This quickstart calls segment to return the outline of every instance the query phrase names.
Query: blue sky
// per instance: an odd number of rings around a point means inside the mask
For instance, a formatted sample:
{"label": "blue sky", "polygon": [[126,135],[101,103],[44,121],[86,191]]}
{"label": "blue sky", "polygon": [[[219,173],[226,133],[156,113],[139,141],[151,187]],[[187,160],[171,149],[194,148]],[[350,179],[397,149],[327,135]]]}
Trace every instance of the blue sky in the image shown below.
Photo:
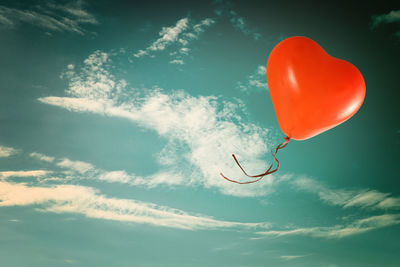
{"label": "blue sky", "polygon": [[[36,1],[6,1],[0,4],[1,60],[0,91],[0,257],[6,266],[398,266],[400,229],[399,150],[400,141],[398,119],[399,6],[391,3],[357,6],[334,3],[287,3],[230,1],[191,2],[183,1],[142,3],[123,1]],[[292,142],[278,154],[281,164],[279,171],[254,184],[240,185],[228,182],[218,175],[221,171],[229,177],[246,180],[231,157],[233,152],[248,170],[254,173],[264,172],[272,160],[269,151],[283,140],[268,91],[265,68],[269,53],[280,40],[297,35],[306,36],[316,41],[331,55],[351,62],[361,71],[366,82],[367,94],[362,108],[347,122],[308,140]]]}

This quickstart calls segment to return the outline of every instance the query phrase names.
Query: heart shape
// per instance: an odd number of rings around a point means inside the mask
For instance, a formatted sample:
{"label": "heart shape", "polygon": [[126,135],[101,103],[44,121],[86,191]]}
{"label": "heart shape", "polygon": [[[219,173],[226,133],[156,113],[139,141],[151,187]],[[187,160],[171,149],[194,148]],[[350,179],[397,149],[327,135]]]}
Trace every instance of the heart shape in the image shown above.
{"label": "heart shape", "polygon": [[361,106],[365,97],[365,82],[359,70],[349,62],[331,56],[327,53],[314,41],[305,37],[296,36],[283,40],[272,50],[267,63],[267,82],[280,128],[290,139],[301,140],[310,138],[342,123],[355,114]]}

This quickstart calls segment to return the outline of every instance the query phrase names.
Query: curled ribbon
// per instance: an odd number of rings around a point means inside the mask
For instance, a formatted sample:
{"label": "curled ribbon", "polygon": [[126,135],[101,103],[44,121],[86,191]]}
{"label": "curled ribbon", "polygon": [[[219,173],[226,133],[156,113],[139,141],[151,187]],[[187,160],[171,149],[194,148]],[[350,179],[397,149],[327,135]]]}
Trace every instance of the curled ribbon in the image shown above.
{"label": "curled ribbon", "polygon": [[[221,173],[220,174],[223,178],[231,182],[239,184],[247,184],[254,183],[259,181],[265,176],[271,174],[275,172],[279,169],[280,165],[279,161],[276,156],[279,150],[287,146],[291,138],[287,136],[283,138],[286,140],[271,151],[272,155],[274,158],[274,160],[270,166],[267,170],[267,171],[261,174],[255,175],[248,175],[244,169],[240,164],[235,155],[233,153],[232,156],[236,163],[247,177],[253,178],[257,178],[257,179],[250,181],[245,182],[241,182],[227,178],[226,176]],[[277,165],[275,169],[271,170],[276,160],[277,164]]]}

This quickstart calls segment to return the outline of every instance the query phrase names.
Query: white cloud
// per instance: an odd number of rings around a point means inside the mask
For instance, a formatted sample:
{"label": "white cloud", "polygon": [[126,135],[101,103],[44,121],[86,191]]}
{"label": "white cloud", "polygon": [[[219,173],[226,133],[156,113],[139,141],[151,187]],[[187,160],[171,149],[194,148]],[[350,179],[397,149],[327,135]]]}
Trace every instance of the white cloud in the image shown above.
{"label": "white cloud", "polygon": [[179,51],[180,53],[184,55],[188,55],[188,54],[190,50],[190,49],[186,47],[182,47]]}
{"label": "white cloud", "polygon": [[64,259],[64,262],[70,264],[75,264],[78,262],[76,260],[68,259]]}
{"label": "white cloud", "polygon": [[180,46],[175,52],[171,52],[170,55],[175,57],[169,62],[172,64],[184,64],[183,57],[188,55],[190,50],[187,46],[194,40],[198,39],[201,33],[216,22],[210,18],[203,19],[200,23],[194,24],[188,18],[184,18],[177,21],[176,25],[172,27],[163,27],[159,34],[161,37],[152,43],[150,46],[143,50],[139,50],[139,51],[133,55],[138,58],[145,56],[149,56],[154,57],[153,52],[162,51],[168,47],[174,44]]}
{"label": "white cloud", "polygon": [[291,260],[301,258],[306,256],[308,255],[284,255],[279,257],[285,260]]}
{"label": "white cloud", "polygon": [[389,12],[389,13],[376,16],[373,16],[372,19],[373,23],[372,27],[374,28],[383,23],[390,23],[399,22],[400,20],[400,10],[393,10]]}
{"label": "white cloud", "polygon": [[173,59],[175,60],[171,60],[170,63],[172,64],[176,64],[183,65],[184,63],[184,61],[179,59]]}
{"label": "white cloud", "polygon": [[147,54],[149,53],[144,50],[139,50],[138,52],[133,55],[138,58],[139,57],[143,57],[141,56],[149,55]]}
{"label": "white cloud", "polygon": [[153,51],[159,51],[163,50],[169,45],[172,43],[176,42],[178,39],[179,34],[187,29],[188,25],[188,18],[183,18],[178,21],[174,27],[163,27],[159,34],[161,37],[154,42],[148,49],[148,50]]}
{"label": "white cloud", "polygon": [[352,207],[356,207],[372,209],[400,209],[400,197],[391,197],[389,193],[385,193],[379,192],[375,190],[354,190],[332,189],[328,188],[322,184],[312,179],[303,177],[297,179],[293,181],[294,186],[298,189],[307,191],[313,193],[317,194],[321,199],[329,204],[339,206],[346,208]]}
{"label": "white cloud", "polygon": [[6,25],[8,26],[12,26],[14,25],[13,21],[4,16],[5,15],[0,14],[0,24]]}
{"label": "white cloud", "polygon": [[208,27],[212,26],[215,22],[216,21],[210,18],[205,18],[207,19],[203,19],[200,23],[198,23],[192,26],[192,31],[184,33],[179,40],[181,43],[183,39],[183,43],[184,45],[188,44],[185,42],[189,42],[192,40],[198,39],[201,33],[203,33]]}
{"label": "white cloud", "polygon": [[6,178],[13,177],[42,177],[47,175],[51,173],[50,171],[42,170],[30,170],[28,171],[6,171],[0,172],[0,177]]}
{"label": "white cloud", "polygon": [[244,34],[250,36],[252,36],[254,40],[258,40],[262,35],[260,34],[256,28],[250,28],[245,18],[241,16],[239,16],[237,12],[232,8],[232,4],[228,1],[215,1],[214,4],[216,4],[216,8],[214,11],[219,17],[224,16],[228,17],[228,18],[231,23],[233,27],[239,30]]}
{"label": "white cloud", "polygon": [[[400,21],[400,9],[398,10],[393,10],[386,14],[379,15],[375,16],[372,16],[372,24],[371,29],[373,29],[377,27],[382,24],[387,23],[385,24],[392,23],[399,23]],[[395,32],[395,36],[399,37],[400,39],[400,31]]]}
{"label": "white cloud", "polygon": [[94,218],[124,222],[128,222],[190,230],[213,229],[224,228],[247,230],[269,227],[269,223],[247,223],[223,221],[200,215],[187,213],[181,210],[139,201],[128,199],[124,199],[110,198],[89,187],[70,185],[61,185],[50,187],[27,186],[23,184],[0,182],[0,207],[16,206],[39,205],[39,210],[43,212],[68,213],[82,214],[89,218]]}
{"label": "white cloud", "polygon": [[376,206],[380,202],[386,199],[390,194],[386,193],[382,193],[374,190],[370,190],[368,191],[362,191],[355,194],[344,206],[344,207],[348,207],[357,206],[365,208],[368,207],[372,207]]}
{"label": "white cloud", "polygon": [[[248,170],[253,170],[255,173],[265,171],[269,163],[263,157],[267,151],[267,130],[246,122],[237,114],[243,112],[244,106],[239,102],[228,102],[214,96],[202,96],[194,97],[182,91],[174,91],[168,94],[157,88],[147,91],[139,97],[140,90],[131,89],[130,96],[126,92],[126,85],[118,87],[114,77],[104,68],[108,58],[104,53],[97,51],[86,62],[80,74],[73,72],[66,75],[70,81],[70,86],[66,93],[75,97],[58,97],[54,96],[39,98],[42,103],[58,106],[76,112],[90,112],[106,116],[127,118],[139,126],[155,131],[163,138],[169,141],[167,147],[159,153],[161,170],[150,180],[168,183],[187,185],[201,185],[207,188],[214,187],[224,193],[239,196],[260,196],[271,192],[273,186],[281,180],[273,175],[265,177],[263,181],[255,185],[238,186],[228,182],[218,175],[222,171],[227,176],[239,179],[245,178],[230,156],[234,152]],[[140,179],[136,179],[134,183],[151,184]],[[174,163],[169,160],[164,164],[166,156],[174,159]],[[92,81],[96,79],[102,80],[100,84]]]}
{"label": "white cloud", "polygon": [[150,187],[154,187],[160,184],[171,185],[169,186],[178,185],[182,185],[184,184],[186,180],[184,175],[177,170],[172,170],[170,171],[161,171],[149,176],[146,180],[137,180],[136,179],[135,184],[141,184],[146,185]]}
{"label": "white cloud", "polygon": [[179,34],[186,30],[188,27],[188,18],[184,18],[179,20],[178,20],[175,26],[173,27],[163,27],[159,34],[161,37],[154,42],[147,48],[144,50],[139,50],[139,52],[133,55],[136,57],[140,57],[146,55],[147,55],[152,51],[161,51],[171,44],[178,41],[178,38]]}
{"label": "white cloud", "polygon": [[59,4],[49,3],[47,5],[48,8],[55,10],[59,10],[75,18],[78,23],[98,24],[98,22],[94,15],[91,14],[86,11],[83,7],[84,1],[77,0],[76,2],[72,1],[63,5]]}
{"label": "white cloud", "polygon": [[111,183],[119,183],[132,185],[137,186],[141,186],[154,187],[160,184],[173,185],[180,185],[184,182],[184,178],[181,174],[171,171],[158,172],[144,177],[138,176],[131,174],[129,174],[125,171],[109,171],[97,170],[94,177],[100,180]]}
{"label": "white cloud", "polygon": [[49,3],[41,8],[37,6],[30,10],[20,10],[16,8],[11,8],[3,6],[0,6],[0,23],[9,27],[13,27],[20,23],[27,23],[47,30],[59,32],[71,32],[83,35],[87,32],[81,25],[86,24],[99,24],[95,17],[83,9],[83,1],[76,1],[64,5]]}
{"label": "white cloud", "polygon": [[69,95],[99,100],[112,98],[116,95],[119,95],[126,85],[126,81],[122,80],[116,81],[115,77],[107,70],[108,65],[112,62],[109,54],[100,51],[96,51],[84,60],[84,66],[80,69],[80,73],[77,74],[74,69],[69,68],[60,76],[65,77],[69,80],[69,89],[66,91]]}
{"label": "white cloud", "polygon": [[235,11],[231,11],[231,16],[230,21],[234,27],[238,29],[244,33],[246,35],[252,35],[252,37],[256,40],[258,40],[261,36],[261,34],[254,31],[257,31],[254,29],[250,29],[247,24],[246,20],[242,17],[238,16],[236,12]]}
{"label": "white cloud", "polygon": [[[184,183],[184,179],[183,174],[177,171],[166,169],[144,177],[139,176],[132,174],[128,174],[125,170],[108,171],[98,168],[91,164],[86,162],[64,158],[57,161],[53,167],[59,167],[67,170],[58,170],[57,168],[51,171],[43,170],[17,171],[6,171],[0,172],[0,178],[19,177],[32,177],[37,178],[36,182],[43,184],[58,182],[64,183],[71,180],[94,179],[111,183],[120,183],[135,186],[139,186],[154,187],[160,184],[171,185],[180,185]],[[49,162],[54,162],[55,158],[42,155],[38,153],[31,153],[30,156]],[[163,162],[159,164],[168,165]],[[169,149],[168,145],[165,149]],[[52,161],[48,160],[49,157]]]}
{"label": "white cloud", "polygon": [[36,152],[34,152],[30,154],[30,157],[36,158],[42,161],[51,162],[55,161],[54,160],[54,157],[47,156]]}
{"label": "white cloud", "polygon": [[237,87],[243,92],[259,91],[263,91],[268,89],[268,87],[266,79],[266,67],[262,65],[259,65],[253,73],[247,77],[247,81],[243,83],[244,82],[239,82],[237,83]]}
{"label": "white cloud", "polygon": [[[245,166],[257,172],[261,172],[266,166],[265,160],[260,158],[267,152],[267,145],[265,141],[266,131],[252,124],[246,124],[242,122],[234,123],[229,116],[233,116],[237,106],[225,107],[224,111],[217,111],[216,97],[193,97],[181,92],[176,92],[170,95],[159,92],[152,92],[152,94],[144,98],[138,106],[126,103],[118,106],[111,100],[93,100],[85,98],[47,97],[39,99],[43,103],[59,106],[75,112],[92,112],[102,115],[126,118],[138,124],[139,126],[154,130],[161,136],[166,138],[180,147],[188,146],[188,151],[182,151],[178,147],[178,152],[169,156],[178,160],[171,166],[189,173],[184,184],[194,184],[199,183],[207,187],[218,187],[223,193],[241,196],[250,196],[263,195],[271,191],[271,186],[277,182],[275,176],[268,176],[260,183],[256,185],[242,186],[233,185],[219,177],[219,172],[223,171],[227,176],[243,177],[240,171],[230,156],[234,152],[243,162]],[[178,176],[174,175],[174,179],[168,178],[161,180],[172,181]]]}
{"label": "white cloud", "polygon": [[112,108],[110,101],[99,101],[101,100],[96,101],[92,99],[86,98],[64,97],[44,97],[37,100],[44,103],[62,107],[67,109],[71,111],[80,112],[90,112],[97,113],[105,115],[105,110],[111,108]]}
{"label": "white cloud", "polygon": [[3,157],[9,157],[19,152],[18,151],[18,150],[11,147],[1,146],[0,144],[0,158]]}
{"label": "white cloud", "polygon": [[[344,208],[357,207],[362,209],[377,210],[400,209],[400,198],[392,197],[387,193],[382,193],[375,190],[354,190],[332,189],[328,188],[322,184],[310,178],[302,177],[297,179],[291,180],[296,189],[305,191],[316,194],[320,197],[320,199],[331,205],[340,206]],[[343,218],[345,223],[332,226],[302,227],[288,227],[281,229],[272,229],[267,231],[259,232],[260,236],[278,236],[301,235],[305,235],[322,238],[341,238],[362,233],[381,228],[400,224],[400,214],[384,214],[355,220],[346,224],[347,218]]]}
{"label": "white cloud", "polygon": [[[21,184],[7,183],[3,180],[0,184],[4,191],[0,191],[0,206],[25,205],[39,204],[44,206],[41,210],[49,212],[69,212],[83,214],[89,217],[121,221],[149,223],[153,225],[152,218],[138,221],[133,217],[131,209],[122,214],[118,211],[122,208],[115,206],[109,208],[108,199],[105,204],[107,211],[102,208],[96,209],[100,205],[98,199],[103,200],[103,196],[99,196],[95,190],[86,187],[61,185],[56,186],[47,184],[47,187],[28,186]],[[222,227],[242,227],[246,228],[253,227],[267,227],[272,230],[258,232],[259,237],[255,239],[271,236],[306,235],[322,238],[340,238],[363,233],[380,228],[400,224],[400,214],[385,214],[356,220],[349,223],[320,227],[292,227],[280,229],[273,229],[265,223],[248,224],[234,223]],[[188,175],[182,172],[178,173],[173,167],[168,171],[162,171],[146,177],[135,176],[124,171],[106,171],[99,169],[88,163],[64,159],[55,164],[76,173],[71,179],[97,179],[108,182],[151,187],[163,184],[172,186],[186,184]],[[298,189],[313,192],[319,192],[321,199],[331,204],[346,207],[355,206],[365,208],[398,208],[398,199],[375,191],[359,191],[330,190],[310,178],[299,178],[293,182]],[[57,178],[47,177],[50,175],[63,176],[63,172],[38,170],[31,171],[10,171],[0,172],[0,177],[4,178],[13,177],[33,177],[40,178],[39,182],[64,182],[72,177]],[[175,144],[168,144],[159,155],[160,164],[168,168],[175,162],[163,162],[164,153],[177,155]],[[118,200],[121,205],[129,205],[137,202],[129,200]],[[192,227],[173,225],[160,225],[164,226],[188,229]],[[75,190],[84,193],[79,196],[83,199],[77,198],[74,194]],[[84,197],[87,190],[94,192],[92,196]],[[286,260],[293,259],[297,256],[281,256]],[[56,194],[67,194],[63,197],[55,198]],[[29,194],[25,198],[19,194]],[[192,229],[204,229],[196,226]],[[8,187],[12,191],[6,192]],[[219,227],[210,226],[210,228],[218,228]],[[84,207],[80,204],[86,203]],[[197,180],[197,184],[202,183]],[[71,192],[69,188],[74,188]]]}
{"label": "white cloud", "polygon": [[81,174],[84,174],[90,171],[92,171],[94,170],[94,166],[91,164],[85,162],[79,161],[73,161],[69,159],[66,158],[61,161],[57,163],[57,166],[71,170],[77,172]]}
{"label": "white cloud", "polygon": [[383,215],[374,216],[362,219],[356,220],[348,224],[342,225],[337,225],[329,227],[319,227],[301,228],[297,228],[278,230],[274,230],[268,231],[258,232],[259,235],[264,236],[277,236],[300,235],[307,235],[315,237],[324,238],[336,238],[338,239],[349,236],[363,233],[369,231],[381,228],[395,225],[400,224],[400,214],[385,214]]}
{"label": "white cloud", "polygon": [[134,176],[128,174],[124,171],[112,171],[108,172],[105,172],[100,174],[98,177],[101,180],[109,182],[127,183],[131,183],[135,178]]}
{"label": "white cloud", "polygon": [[400,207],[400,198],[398,197],[386,197],[386,198],[378,202],[376,206],[377,208],[386,209],[399,209]]}

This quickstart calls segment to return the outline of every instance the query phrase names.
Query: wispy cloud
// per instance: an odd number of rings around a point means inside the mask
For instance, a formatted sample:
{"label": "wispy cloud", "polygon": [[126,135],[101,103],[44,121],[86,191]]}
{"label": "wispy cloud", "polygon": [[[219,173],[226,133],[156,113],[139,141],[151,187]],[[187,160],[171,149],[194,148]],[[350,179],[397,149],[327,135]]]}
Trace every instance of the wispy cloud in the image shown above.
{"label": "wispy cloud", "polygon": [[373,216],[362,219],[356,220],[350,223],[342,225],[337,225],[329,227],[321,227],[299,228],[293,228],[287,229],[258,232],[259,235],[264,236],[275,236],[302,235],[306,235],[314,237],[323,238],[336,238],[338,239],[354,235],[363,233],[377,229],[394,225],[400,224],[400,214],[383,214],[385,215]]}
{"label": "wispy cloud", "polygon": [[18,150],[11,147],[1,146],[0,144],[0,158],[3,157],[9,157],[18,153]]}
{"label": "wispy cloud", "polygon": [[154,42],[147,48],[144,50],[139,50],[139,52],[133,55],[136,57],[140,57],[146,55],[150,55],[148,54],[152,51],[161,51],[165,49],[165,48],[173,43],[177,42],[179,38],[178,38],[180,34],[188,28],[188,18],[185,18],[178,20],[175,26],[171,27],[163,27],[159,34],[161,37]]}
{"label": "wispy cloud", "polygon": [[115,171],[106,171],[100,170],[95,178],[105,182],[114,183],[119,183],[126,184],[134,186],[139,186],[154,187],[161,184],[168,185],[180,185],[184,183],[184,178],[181,173],[170,171],[171,172],[166,171],[162,171],[143,177],[132,174],[128,174],[125,170]]}
{"label": "wispy cloud", "polygon": [[258,40],[261,36],[261,34],[256,31],[258,30],[249,28],[245,19],[237,14],[235,11],[232,10],[228,13],[230,13],[230,20],[233,26],[241,31],[246,35],[250,35],[256,40]]}
{"label": "wispy cloud", "polygon": [[13,177],[42,177],[47,175],[51,173],[50,171],[42,170],[30,170],[28,171],[6,171],[0,172],[0,177],[6,178]]}
{"label": "wispy cloud", "polygon": [[237,86],[242,92],[246,92],[248,93],[254,91],[262,91],[267,90],[268,86],[266,80],[266,67],[260,64],[252,74],[248,76],[246,82],[239,82],[238,81]]}
{"label": "wispy cloud", "polygon": [[177,21],[176,25],[171,27],[163,27],[159,33],[160,37],[144,50],[140,50],[133,55],[138,58],[140,57],[147,56],[154,57],[154,52],[166,50],[165,49],[170,46],[175,45],[176,50],[169,54],[174,58],[169,62],[172,64],[184,64],[183,57],[187,55],[190,50],[188,47],[190,43],[194,40],[198,39],[201,33],[216,22],[210,18],[203,19],[200,23],[195,24],[188,18],[184,18]]}
{"label": "wispy cloud", "polygon": [[32,157],[38,159],[42,161],[49,162],[53,162],[55,158],[53,157],[47,156],[40,153],[34,152],[33,151],[30,155],[30,157]]}
{"label": "wispy cloud", "polygon": [[253,37],[254,40],[258,40],[262,35],[260,34],[256,28],[253,28],[249,27],[246,19],[238,14],[233,8],[233,4],[229,1],[219,0],[218,1],[214,1],[215,7],[216,7],[214,11],[218,16],[223,17],[227,17],[231,23],[233,27],[239,30],[246,35]]}
{"label": "wispy cloud", "polygon": [[[63,183],[69,180],[74,179],[94,179],[107,182],[151,187],[161,184],[179,185],[187,183],[184,175],[171,172],[160,172],[146,177],[142,177],[129,174],[125,171],[107,171],[97,168],[91,164],[79,161],[74,161],[67,159],[56,160],[54,165],[73,172],[73,174],[57,180]],[[355,220],[349,223],[345,222],[349,219],[344,217],[344,223],[332,226],[316,227],[289,227],[281,229],[274,229],[265,223],[255,224],[255,227],[261,226],[270,230],[256,232],[261,237],[275,236],[306,235],[322,238],[341,238],[353,235],[364,233],[372,230],[395,225],[400,223],[400,214],[384,214]],[[390,208],[398,208],[398,199],[375,191],[365,191],[361,194],[355,191],[335,190],[328,189],[310,178],[300,178],[292,182],[298,189],[320,194],[321,199],[333,205],[339,205],[344,207],[379,208],[385,209]],[[61,177],[66,173],[57,170],[51,171],[36,170],[32,171],[12,171],[0,172],[0,177],[36,177],[41,182],[53,181],[52,176]],[[80,207],[75,207],[71,210],[65,211],[62,203],[61,207],[51,208],[44,208],[45,211],[58,212],[70,212],[84,214],[89,217],[93,217],[83,212]],[[118,219],[120,215],[116,216],[112,210],[106,217],[97,217],[105,219],[137,222],[129,216],[125,219]],[[302,256],[282,256],[282,259],[289,260]],[[54,200],[52,199],[39,201],[39,204],[45,204]],[[164,165],[170,165],[174,162],[165,162]],[[52,184],[50,188],[60,188]],[[49,184],[48,185],[42,188],[49,188]],[[24,203],[20,205],[32,205]],[[167,147],[165,150],[173,149]],[[159,160],[163,160],[161,155]],[[12,184],[16,186],[22,184]],[[24,183],[22,186],[26,187]],[[171,226],[179,228],[178,226]]]}
{"label": "wispy cloud", "polygon": [[188,28],[188,18],[184,18],[179,20],[178,20],[175,26],[171,27],[163,27],[159,34],[161,37],[152,43],[149,47],[144,50],[140,50],[136,53],[133,55],[136,57],[141,57],[146,55],[150,55],[151,52],[164,50],[166,47],[172,44],[177,42],[179,39],[179,35],[183,32]]}
{"label": "wispy cloud", "polygon": [[[239,102],[229,102],[214,96],[202,96],[194,97],[182,91],[174,91],[168,94],[159,88],[147,89],[145,93],[138,89],[131,89],[128,95],[126,88],[126,82],[116,81],[106,68],[105,64],[109,59],[107,54],[97,51],[86,60],[80,72],[71,71],[66,75],[71,83],[66,93],[72,97],[59,97],[51,96],[38,99],[43,103],[61,107],[68,110],[78,112],[89,112],[102,115],[125,118],[142,127],[156,131],[160,136],[169,140],[167,146],[159,153],[158,158],[161,169],[154,176],[152,181],[186,185],[201,185],[207,188],[212,187],[219,188],[223,193],[239,196],[257,196],[264,195],[272,191],[273,186],[285,177],[269,176],[264,179],[262,183],[241,187],[232,184],[219,177],[221,170],[227,175],[239,178],[243,177],[241,173],[230,156],[231,152],[237,154],[245,166],[256,171],[263,171],[267,164],[263,157],[267,151],[267,131],[254,124],[246,122],[238,114],[245,112],[243,105]],[[127,180],[124,175],[120,180]],[[111,179],[118,179],[110,175]]]}
{"label": "wispy cloud", "polygon": [[[61,75],[69,80],[69,88],[67,91],[68,95],[89,99],[102,100],[102,99],[106,100],[112,97],[112,95],[121,95],[123,90],[127,84],[125,80],[117,80],[109,71],[107,67],[112,63],[109,54],[100,51],[96,51],[84,60],[84,66],[81,68],[79,73],[75,73],[75,66],[72,64],[68,64],[66,72]],[[101,101],[97,104],[105,104],[104,101]],[[87,107],[90,109],[95,107]]]}
{"label": "wispy cloud", "polygon": [[57,166],[71,170],[72,170],[81,174],[84,174],[92,170],[94,170],[94,166],[88,163],[80,161],[73,161],[69,159],[66,158],[61,161],[57,163]]}
{"label": "wispy cloud", "polygon": [[0,6],[0,24],[9,27],[14,27],[21,23],[31,24],[49,31],[62,32],[71,32],[83,35],[87,32],[81,25],[88,24],[98,24],[98,22],[94,16],[86,11],[83,7],[84,3],[83,1],[74,1],[74,2],[63,4],[48,3],[44,6],[33,6],[32,9],[22,10],[15,8]]}
{"label": "wispy cloud", "polygon": [[64,259],[64,262],[70,264],[75,264],[78,262],[76,260],[68,259]]}
{"label": "wispy cloud", "polygon": [[[2,14],[0,14],[0,24],[6,25],[8,26],[12,26],[14,24],[12,20],[8,19],[7,17]],[[3,9],[1,9],[2,7],[0,7],[0,12],[5,12],[3,11],[5,10],[1,11]]]}
{"label": "wispy cloud", "polygon": [[98,22],[95,16],[84,9],[85,1],[81,0],[75,0],[77,1],[72,1],[64,5],[52,3],[51,2],[47,3],[47,7],[50,9],[55,10],[59,10],[63,12],[72,16],[76,21],[78,23],[98,24]]}
{"label": "wispy cloud", "polygon": [[0,182],[0,207],[17,206],[38,205],[41,212],[70,213],[81,214],[89,218],[93,218],[109,220],[144,224],[190,230],[215,229],[223,228],[244,230],[245,229],[253,230],[268,227],[269,223],[248,223],[224,221],[196,214],[191,214],[180,210],[145,202],[138,201],[130,199],[123,199],[111,198],[101,194],[96,190],[90,187],[71,185],[60,185],[49,187],[27,186],[21,183],[16,183]]}
{"label": "wispy cloud", "polygon": [[30,180],[30,184],[38,183],[43,184],[65,183],[73,181],[90,180],[94,180],[112,183],[119,183],[134,186],[143,186],[151,188],[161,184],[168,185],[180,185],[185,183],[184,178],[182,173],[170,169],[163,170],[143,177],[128,173],[124,170],[110,171],[104,170],[95,166],[92,164],[82,161],[65,158],[58,159],[40,154],[40,158],[51,158],[52,161],[43,160],[52,164],[46,166],[51,170],[8,171],[0,172],[0,178],[5,179],[11,177],[25,177],[36,178]]}
{"label": "wispy cloud", "polygon": [[173,59],[175,60],[171,60],[170,63],[172,64],[176,64],[183,65],[184,63],[184,61],[179,59]]}
{"label": "wispy cloud", "polygon": [[388,193],[384,193],[374,190],[353,190],[335,189],[331,189],[320,183],[310,178],[302,177],[292,181],[293,185],[298,189],[307,191],[318,195],[320,199],[331,205],[341,206],[345,208],[353,207],[357,207],[365,209],[380,209],[384,210],[393,209],[400,209],[400,197],[393,197]]}
{"label": "wispy cloud", "polygon": [[[400,21],[400,10],[393,10],[386,14],[384,14],[372,16],[372,24],[371,29],[374,29],[378,27],[379,25],[384,24],[395,23],[399,23]],[[400,31],[396,31],[396,36],[400,38]]]}
{"label": "wispy cloud", "polygon": [[374,16],[372,16],[372,23],[373,21],[372,27],[374,28],[378,26],[383,23],[390,23],[399,22],[400,20],[400,10],[393,10],[388,13]]}
{"label": "wispy cloud", "polygon": [[307,255],[284,255],[279,257],[282,259],[287,260],[292,260],[305,257],[305,256],[309,256]]}
{"label": "wispy cloud", "polygon": [[[303,177],[291,180],[291,182],[295,189],[317,194],[321,200],[330,205],[339,206],[346,208],[350,207],[370,210],[396,210],[400,209],[400,197],[393,197],[388,193],[384,193],[374,190],[356,190],[334,189],[329,188],[317,181],[310,178]],[[288,227],[281,229],[273,229],[258,233],[262,236],[276,236],[305,235],[322,238],[341,238],[366,232],[381,228],[400,224],[400,214],[384,214],[358,219],[348,222],[349,218],[343,217],[343,223],[332,226],[300,227]]]}
{"label": "wispy cloud", "polygon": [[111,172],[106,172],[102,173],[98,176],[99,180],[101,180],[109,182],[115,182],[127,184],[131,183],[135,178],[134,176],[130,175],[124,171],[109,171]]}

